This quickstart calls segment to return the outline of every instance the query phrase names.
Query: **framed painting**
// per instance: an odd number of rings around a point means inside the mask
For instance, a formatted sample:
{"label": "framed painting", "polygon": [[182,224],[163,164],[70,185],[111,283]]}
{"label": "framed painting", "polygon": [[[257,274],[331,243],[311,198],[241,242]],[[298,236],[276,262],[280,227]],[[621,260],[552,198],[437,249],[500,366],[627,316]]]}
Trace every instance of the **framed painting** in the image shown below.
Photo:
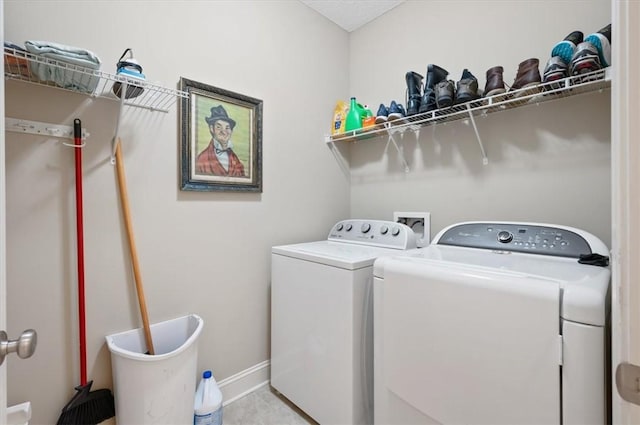
{"label": "framed painting", "polygon": [[181,77],[179,85],[181,90],[187,93],[187,97],[182,98],[180,112],[181,144],[181,178],[180,189],[186,191],[223,191],[262,192],[262,100],[201,83]]}

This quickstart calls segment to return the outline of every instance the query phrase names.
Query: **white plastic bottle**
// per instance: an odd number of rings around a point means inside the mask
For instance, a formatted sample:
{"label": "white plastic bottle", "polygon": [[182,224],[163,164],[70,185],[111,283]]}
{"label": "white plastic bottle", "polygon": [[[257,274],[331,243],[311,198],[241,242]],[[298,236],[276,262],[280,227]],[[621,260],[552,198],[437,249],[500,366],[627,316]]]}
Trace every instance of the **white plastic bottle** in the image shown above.
{"label": "white plastic bottle", "polygon": [[222,394],[210,370],[206,370],[203,374],[202,378],[197,388],[194,404],[194,425],[222,425]]}

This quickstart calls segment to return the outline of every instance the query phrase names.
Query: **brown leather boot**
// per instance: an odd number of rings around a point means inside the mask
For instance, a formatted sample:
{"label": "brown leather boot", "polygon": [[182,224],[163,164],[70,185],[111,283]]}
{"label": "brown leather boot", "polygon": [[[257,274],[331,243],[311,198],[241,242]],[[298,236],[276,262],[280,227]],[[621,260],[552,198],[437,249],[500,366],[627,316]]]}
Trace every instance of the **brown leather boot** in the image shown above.
{"label": "brown leather boot", "polygon": [[487,97],[503,93],[506,91],[503,79],[503,71],[504,71],[502,66],[495,66],[486,71],[486,83],[483,96]]}
{"label": "brown leather boot", "polygon": [[537,85],[541,83],[541,76],[539,70],[539,60],[536,58],[531,58],[524,61],[519,64],[518,71],[514,82],[510,89],[514,90],[529,87]]}

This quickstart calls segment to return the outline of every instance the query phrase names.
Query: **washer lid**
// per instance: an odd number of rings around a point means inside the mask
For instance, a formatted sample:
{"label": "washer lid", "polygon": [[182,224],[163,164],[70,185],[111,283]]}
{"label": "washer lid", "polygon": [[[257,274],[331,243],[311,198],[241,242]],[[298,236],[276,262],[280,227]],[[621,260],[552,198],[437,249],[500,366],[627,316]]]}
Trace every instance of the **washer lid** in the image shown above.
{"label": "washer lid", "polygon": [[[560,315],[564,319],[586,324],[601,326],[605,324],[608,311],[608,294],[611,271],[607,268],[580,264],[573,258],[551,256],[443,245],[431,245],[422,249],[407,251],[405,255],[379,259],[374,263],[374,276],[385,279],[385,267],[393,264],[393,268],[404,267],[406,273],[419,276],[423,268],[438,269],[444,279],[458,279],[463,275],[472,285],[475,280],[487,280],[497,273],[511,277],[516,287],[519,282],[540,279],[559,282],[563,295]],[[394,283],[385,280],[385,285]]]}
{"label": "washer lid", "polygon": [[329,241],[318,241],[305,243],[272,247],[272,254],[281,255],[350,270],[354,270],[371,266],[378,257],[398,254],[402,252],[397,249],[383,248],[372,246]]}

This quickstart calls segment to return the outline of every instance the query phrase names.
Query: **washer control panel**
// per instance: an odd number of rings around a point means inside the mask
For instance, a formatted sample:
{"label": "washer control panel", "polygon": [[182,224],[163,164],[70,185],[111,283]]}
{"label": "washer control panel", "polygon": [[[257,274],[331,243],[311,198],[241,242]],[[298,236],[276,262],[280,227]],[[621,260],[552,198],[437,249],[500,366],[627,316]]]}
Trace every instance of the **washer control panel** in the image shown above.
{"label": "washer control panel", "polygon": [[391,221],[373,220],[350,219],[341,221],[335,224],[329,233],[328,240],[397,249],[409,249],[416,248],[416,236],[412,229],[403,224]]}
{"label": "washer control panel", "polygon": [[510,223],[465,223],[453,226],[445,231],[438,240],[433,242],[437,244],[505,251],[523,252],[546,255],[577,258],[582,254],[591,254],[592,250],[590,245],[584,237],[568,228],[541,225]]}

